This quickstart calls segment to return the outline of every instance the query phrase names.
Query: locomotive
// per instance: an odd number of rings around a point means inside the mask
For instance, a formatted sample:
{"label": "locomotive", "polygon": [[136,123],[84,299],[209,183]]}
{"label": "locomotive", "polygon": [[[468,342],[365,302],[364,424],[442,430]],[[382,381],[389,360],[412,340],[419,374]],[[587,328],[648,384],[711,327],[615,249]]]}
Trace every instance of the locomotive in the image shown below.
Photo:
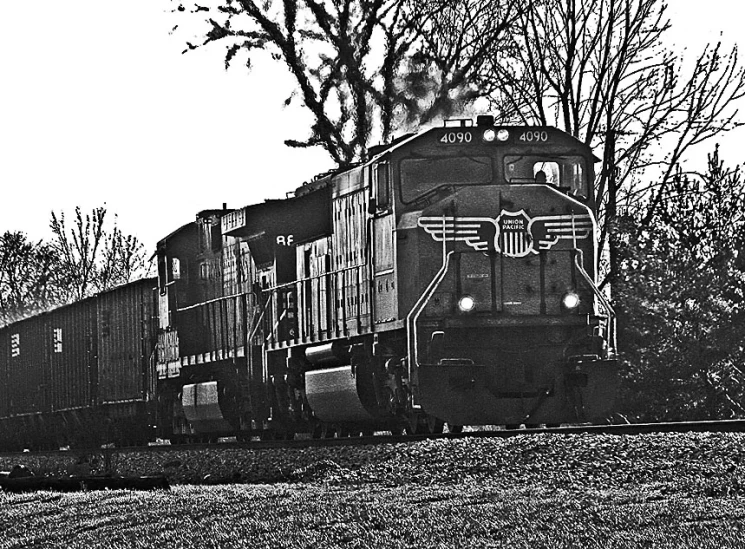
{"label": "locomotive", "polygon": [[[47,371],[47,378],[67,375],[79,394],[75,402],[50,405],[58,389],[52,386],[48,400],[31,399],[19,408],[13,400],[14,386],[23,374],[17,358],[17,324],[0,329],[0,375],[5,380],[0,409],[0,438],[18,441],[18,430],[34,430],[45,441],[88,424],[80,419],[104,417],[109,431],[180,441],[210,441],[222,436],[288,438],[303,432],[323,437],[384,431],[418,433],[456,432],[466,425],[536,425],[602,421],[611,411],[618,384],[614,311],[594,282],[597,259],[597,210],[592,191],[595,158],[588,146],[552,127],[497,126],[489,115],[475,120],[457,120],[371,148],[369,161],[322,175],[296,189],[289,197],[239,208],[207,210],[157,243],[157,280],[134,283],[138,298],[112,299],[110,294],[91,298],[86,324],[66,326],[64,334],[80,332],[79,366],[53,366],[42,356],[22,367]],[[112,356],[129,357],[112,368],[101,367],[105,336],[128,329]],[[53,354],[57,329],[49,314],[24,321],[41,326],[36,332],[50,342],[37,346]],[[119,377],[135,379],[115,405],[101,399],[99,387],[116,384]],[[112,318],[135,326],[111,329]]]}
{"label": "locomotive", "polygon": [[303,431],[319,436],[389,430],[416,433],[460,430],[464,425],[527,425],[601,421],[610,411],[618,384],[613,310],[594,282],[597,257],[596,207],[592,191],[594,157],[588,146],[552,127],[495,126],[493,116],[479,116],[476,122],[459,120],[373,148],[369,162],[322,176],[297,188],[291,197],[229,210],[208,210],[158,244],[158,396],[159,436],[176,439],[235,433],[239,436],[287,437]]}

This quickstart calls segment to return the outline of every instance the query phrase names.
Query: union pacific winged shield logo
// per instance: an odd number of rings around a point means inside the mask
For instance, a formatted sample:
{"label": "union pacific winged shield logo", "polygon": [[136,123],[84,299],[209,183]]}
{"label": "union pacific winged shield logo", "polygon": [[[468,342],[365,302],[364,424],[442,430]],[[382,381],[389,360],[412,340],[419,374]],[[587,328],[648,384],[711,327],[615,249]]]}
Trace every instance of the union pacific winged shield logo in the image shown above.
{"label": "union pacific winged shield logo", "polygon": [[509,257],[524,257],[532,253],[537,253],[541,250],[548,250],[561,240],[576,240],[589,238],[593,230],[593,221],[589,214],[572,214],[530,217],[522,210],[515,212],[502,211],[497,218],[481,217],[462,217],[444,216],[419,218],[418,224],[437,241],[462,241],[477,251],[495,251]]}

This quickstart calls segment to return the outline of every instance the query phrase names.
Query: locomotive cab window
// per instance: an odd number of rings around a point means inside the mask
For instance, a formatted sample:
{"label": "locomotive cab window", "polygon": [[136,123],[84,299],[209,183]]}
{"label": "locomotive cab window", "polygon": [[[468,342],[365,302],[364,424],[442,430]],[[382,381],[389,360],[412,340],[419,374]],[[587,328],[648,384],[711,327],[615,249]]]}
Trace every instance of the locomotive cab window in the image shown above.
{"label": "locomotive cab window", "polygon": [[179,259],[174,256],[171,261],[171,265],[172,267],[171,272],[172,276],[172,280],[177,280],[181,279],[181,263]]}
{"label": "locomotive cab window", "polygon": [[161,295],[165,295],[167,286],[171,283],[181,278],[181,263],[179,259],[175,257],[171,258],[165,255],[160,255],[158,258],[158,287],[159,285]]}
{"label": "locomotive cab window", "polygon": [[533,175],[533,179],[538,183],[544,183],[559,187],[560,178],[560,165],[556,162],[535,162],[532,167]]}
{"label": "locomotive cab window", "polygon": [[490,157],[460,157],[451,157],[410,158],[402,160],[400,165],[401,183],[401,195],[404,202],[408,203],[440,187],[449,186],[476,185],[490,184],[493,179],[492,161]]}
{"label": "locomotive cab window", "polygon": [[535,155],[517,156],[505,156],[505,176],[508,183],[521,183],[525,184],[534,183],[547,184],[557,187],[571,195],[580,198],[586,198],[588,194],[588,187],[584,167],[584,159],[578,156],[558,157],[544,157]]}
{"label": "locomotive cab window", "polygon": [[372,173],[375,205],[377,210],[386,210],[390,205],[390,180],[389,176],[388,163],[379,163],[371,168]]}

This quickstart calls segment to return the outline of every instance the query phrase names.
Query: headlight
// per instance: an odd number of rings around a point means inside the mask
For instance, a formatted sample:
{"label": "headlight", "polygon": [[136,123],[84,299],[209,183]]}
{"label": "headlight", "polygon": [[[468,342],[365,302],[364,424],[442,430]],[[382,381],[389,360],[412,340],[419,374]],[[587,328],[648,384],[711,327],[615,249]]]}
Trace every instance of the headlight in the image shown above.
{"label": "headlight", "polygon": [[497,140],[500,141],[506,141],[508,140],[510,135],[508,130],[504,129],[500,129],[497,134]]}
{"label": "headlight", "polygon": [[564,308],[571,311],[575,309],[579,306],[580,302],[580,297],[574,292],[569,292],[563,296],[562,300],[562,304]]}
{"label": "headlight", "polygon": [[483,140],[486,142],[492,142],[495,140],[496,136],[496,131],[493,129],[488,129],[484,131],[483,136]]}
{"label": "headlight", "polygon": [[459,309],[463,312],[470,312],[474,309],[475,305],[475,301],[473,297],[469,295],[464,296],[459,299],[458,304]]}

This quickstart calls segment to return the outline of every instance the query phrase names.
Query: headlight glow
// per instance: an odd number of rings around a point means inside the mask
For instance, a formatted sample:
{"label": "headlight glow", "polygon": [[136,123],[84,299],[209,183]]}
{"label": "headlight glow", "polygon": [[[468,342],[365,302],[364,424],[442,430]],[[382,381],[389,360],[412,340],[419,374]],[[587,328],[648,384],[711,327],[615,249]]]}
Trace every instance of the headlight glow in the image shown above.
{"label": "headlight glow", "polygon": [[472,311],[475,307],[475,301],[473,297],[469,295],[464,296],[459,299],[458,304],[459,309],[463,312],[468,312]]}
{"label": "headlight glow", "polygon": [[562,301],[563,306],[568,310],[573,310],[577,308],[580,303],[580,299],[578,295],[574,292],[569,292],[563,296]]}
{"label": "headlight glow", "polygon": [[486,142],[492,142],[494,141],[496,137],[496,133],[494,129],[488,129],[484,131],[483,136],[483,140]]}
{"label": "headlight glow", "polygon": [[508,140],[510,135],[508,130],[504,129],[502,129],[498,131],[497,136],[497,140],[500,141],[506,141]]}

